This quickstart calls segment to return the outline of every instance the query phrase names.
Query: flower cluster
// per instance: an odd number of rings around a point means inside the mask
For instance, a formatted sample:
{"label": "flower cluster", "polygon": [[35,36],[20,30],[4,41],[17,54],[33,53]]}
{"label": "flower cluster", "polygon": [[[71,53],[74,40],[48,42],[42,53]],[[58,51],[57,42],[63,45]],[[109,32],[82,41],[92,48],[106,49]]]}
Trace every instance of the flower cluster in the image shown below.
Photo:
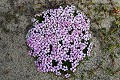
{"label": "flower cluster", "polygon": [[89,20],[84,14],[77,10],[75,6],[68,6],[64,8],[60,6],[58,9],[50,9],[46,11],[42,12],[42,14],[37,14],[34,16],[36,17],[31,20],[35,23],[33,25],[34,27],[28,31],[27,38],[27,44],[30,48],[29,54],[34,57],[36,58],[35,63],[36,67],[37,65],[37,70],[43,72],[53,72],[57,75],[62,75],[63,73],[65,77],[68,78],[71,74],[71,72],[75,72],[76,71],[76,67],[79,65],[79,61],[83,60],[86,56],[90,56],[90,52],[92,48],[92,44],[90,41],[91,35],[89,31],[90,26],[90,22]]}

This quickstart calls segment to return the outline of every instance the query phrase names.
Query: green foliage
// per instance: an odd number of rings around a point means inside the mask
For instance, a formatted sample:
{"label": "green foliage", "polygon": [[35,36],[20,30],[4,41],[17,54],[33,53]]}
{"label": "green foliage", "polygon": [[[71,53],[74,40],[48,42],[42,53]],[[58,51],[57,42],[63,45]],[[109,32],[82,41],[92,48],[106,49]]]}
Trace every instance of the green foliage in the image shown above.
{"label": "green foliage", "polygon": [[44,16],[42,14],[41,16],[37,16],[35,17],[39,22],[40,23],[46,19],[42,17]]}

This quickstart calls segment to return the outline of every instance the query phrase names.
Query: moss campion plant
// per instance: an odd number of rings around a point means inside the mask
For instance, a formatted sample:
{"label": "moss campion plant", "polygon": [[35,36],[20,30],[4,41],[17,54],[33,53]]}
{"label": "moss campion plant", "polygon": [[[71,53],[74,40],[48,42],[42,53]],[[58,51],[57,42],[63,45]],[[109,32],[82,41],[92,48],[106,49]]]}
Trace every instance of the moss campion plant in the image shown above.
{"label": "moss campion plant", "polygon": [[27,38],[27,44],[30,48],[29,54],[34,57],[36,58],[35,63],[36,66],[38,71],[43,72],[53,72],[57,75],[63,75],[67,78],[74,72],[76,71],[76,67],[78,66],[80,61],[84,59],[86,56],[90,56],[90,53],[92,48],[92,44],[90,41],[91,35],[89,31],[90,27],[90,22],[89,20],[84,14],[77,10],[75,6],[68,6],[64,8],[60,6],[58,9],[50,9],[46,11],[42,12],[42,14],[38,14],[34,16],[36,17],[32,19],[33,25],[34,27],[28,31]]}

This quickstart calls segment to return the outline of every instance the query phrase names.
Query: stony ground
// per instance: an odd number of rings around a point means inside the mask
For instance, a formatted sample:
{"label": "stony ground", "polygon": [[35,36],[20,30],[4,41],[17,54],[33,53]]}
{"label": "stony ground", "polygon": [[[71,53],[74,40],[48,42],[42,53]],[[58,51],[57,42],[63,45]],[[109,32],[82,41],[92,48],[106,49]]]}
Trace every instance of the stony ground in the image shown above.
{"label": "stony ground", "polygon": [[120,0],[68,0],[0,0],[0,56],[0,80],[64,80],[64,78],[55,76],[54,74],[50,73],[42,73],[37,71],[33,62],[33,58],[31,57],[27,54],[28,50],[28,48],[26,44],[25,37],[28,30],[32,27],[31,18],[37,13],[39,13],[47,9],[60,7],[58,6],[60,5],[64,6],[69,5],[74,5],[80,10],[84,12],[91,20],[91,32],[93,35],[92,40],[94,44],[94,45],[93,49],[91,53],[91,57],[87,58],[80,62],[80,64],[78,67],[74,77],[68,78],[68,80],[120,80],[120,28],[120,15],[119,17],[120,11]]}

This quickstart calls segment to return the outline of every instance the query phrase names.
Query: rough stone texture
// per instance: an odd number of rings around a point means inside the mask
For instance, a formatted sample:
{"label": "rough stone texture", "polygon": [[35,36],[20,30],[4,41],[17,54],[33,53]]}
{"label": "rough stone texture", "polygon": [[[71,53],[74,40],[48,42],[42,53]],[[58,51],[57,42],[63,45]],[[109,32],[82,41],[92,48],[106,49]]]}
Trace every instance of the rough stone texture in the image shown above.
{"label": "rough stone texture", "polygon": [[[84,3],[86,1],[88,2],[90,0],[58,0],[54,1],[56,0],[0,0],[0,56],[0,80],[64,80],[64,78],[55,76],[54,74],[50,73],[42,73],[37,71],[33,62],[34,61],[32,57],[31,57],[27,54],[28,50],[28,48],[26,44],[25,37],[28,30],[29,29],[33,26],[32,25],[30,21],[32,17],[33,17],[35,13],[38,13],[50,8],[54,8],[61,4],[61,5],[64,4],[64,5],[68,4],[72,4],[76,6],[81,9],[81,7],[84,11],[84,6],[79,3],[78,2],[78,1],[81,2],[82,1]],[[110,62],[110,60],[108,57],[108,55],[104,55],[101,50],[99,40],[95,37],[93,37],[93,39],[94,47],[90,58],[88,59],[90,60],[84,60],[80,62],[80,66],[78,66],[77,71],[76,73],[75,71],[75,77],[68,78],[70,79],[68,80],[120,80],[120,76],[119,78],[120,73],[118,72],[115,76],[111,76],[106,73],[104,69]],[[110,26],[110,22],[109,17],[107,21],[107,19],[103,20],[102,25],[104,27],[109,28]],[[116,69],[120,67],[120,58],[118,58],[114,60],[116,61],[115,67]],[[103,3],[107,3],[108,0],[92,0],[93,2],[98,3],[102,2]],[[94,28],[97,27],[95,24],[93,24],[90,26]],[[118,0],[113,0],[116,2],[120,3],[120,1]],[[103,62],[103,68],[101,68],[100,64],[102,64]],[[102,59],[105,58],[105,61]],[[51,2],[49,3],[48,1],[49,1]],[[89,13],[88,9],[86,12],[88,11]]]}

